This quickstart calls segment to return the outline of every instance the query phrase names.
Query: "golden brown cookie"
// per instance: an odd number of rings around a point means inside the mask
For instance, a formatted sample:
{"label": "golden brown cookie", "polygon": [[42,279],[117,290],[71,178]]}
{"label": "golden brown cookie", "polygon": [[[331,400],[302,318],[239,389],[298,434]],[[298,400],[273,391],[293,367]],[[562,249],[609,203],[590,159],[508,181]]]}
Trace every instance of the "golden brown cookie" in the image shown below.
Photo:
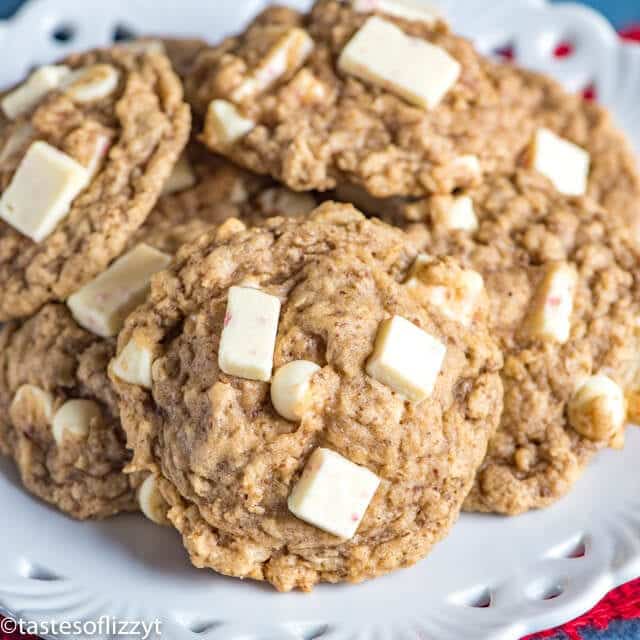
{"label": "golden brown cookie", "polygon": [[[16,90],[3,95],[0,119],[0,283],[3,293],[0,303],[0,320],[28,316],[48,301],[63,300],[100,272],[125,249],[135,231],[144,223],[186,142],[190,126],[189,107],[183,102],[181,85],[166,57],[158,53],[134,52],[118,47],[71,56],[60,65],[41,68]],[[33,179],[40,184],[37,193],[27,189]]]}
{"label": "golden brown cookie", "polygon": [[[562,197],[537,173],[521,171],[509,176],[496,178],[460,197],[435,196],[421,205],[425,221],[409,226],[409,232],[427,253],[451,255],[483,275],[491,303],[491,326],[504,352],[505,364],[502,376],[505,389],[504,409],[500,427],[490,443],[488,454],[465,505],[465,509],[515,514],[549,505],[567,493],[594,454],[603,447],[621,447],[624,441],[625,407],[624,392],[638,391],[638,322],[640,294],[640,258],[622,222],[590,201]],[[471,224],[464,228],[451,228],[452,212],[464,197],[471,197]]]}
{"label": "golden brown cookie", "polygon": [[[185,82],[187,94],[197,113],[206,118],[202,139],[213,149],[256,172],[270,174],[297,190],[346,188],[353,184],[377,199],[397,196],[418,198],[435,193],[445,194],[480,183],[482,176],[510,172],[531,162],[530,149],[541,126],[585,149],[591,158],[587,193],[614,214],[628,222],[640,242],[640,173],[629,145],[602,107],[567,93],[553,79],[509,65],[497,64],[478,54],[469,42],[455,35],[440,21],[409,21],[394,15],[376,14],[373,20],[382,20],[423,44],[428,43],[446,51],[460,66],[459,77],[437,105],[427,109],[416,106],[397,89],[362,78],[362,70],[346,71],[340,64],[346,47],[371,22],[372,14],[356,11],[350,2],[319,0],[308,16],[280,8],[268,9],[242,34],[201,52]],[[372,59],[381,53],[373,44],[369,53]],[[416,60],[407,59],[404,67],[411,69]],[[397,76],[404,74],[399,62]],[[287,65],[281,61],[288,51]]]}
{"label": "golden brown cookie", "polygon": [[[410,565],[425,556],[453,525],[498,420],[501,406],[500,353],[485,330],[481,278],[446,259],[421,264],[446,302],[424,302],[413,281],[414,248],[403,233],[377,221],[368,221],[352,207],[328,202],[304,220],[268,219],[262,226],[230,233],[213,232],[179,251],[171,268],[154,280],[149,300],[127,320],[110,373],[121,397],[121,418],[135,456],[129,470],[156,473],[161,491],[171,506],[168,517],[181,534],[194,564],[229,575],[268,581],[280,590],[311,589],[317,582],[359,581]],[[455,314],[463,308],[464,325]]]}
{"label": "golden brown cookie", "polygon": [[[136,476],[126,476],[122,471],[130,456],[125,447],[125,437],[120,425],[117,398],[107,377],[107,366],[115,351],[115,340],[106,340],[79,327],[64,304],[50,304],[26,322],[13,321],[5,325],[0,335],[0,449],[15,460],[24,485],[30,492],[76,518],[106,517],[119,512],[137,510],[135,495]],[[57,414],[57,428],[54,435],[54,418]]]}
{"label": "golden brown cookie", "polygon": [[[122,470],[130,459],[106,367],[115,354],[115,337],[94,334],[86,309],[78,308],[72,295],[69,302],[72,312],[63,304],[49,304],[28,321],[11,321],[0,335],[0,451],[14,458],[26,489],[75,518],[107,517],[118,512],[141,508],[153,520],[162,521],[163,513],[150,479],[141,486],[145,474],[124,475]],[[134,250],[142,243],[168,255],[174,254],[183,243],[196,241],[214,225],[219,225],[233,215],[250,220],[262,219],[271,215],[302,215],[314,206],[311,196],[290,193],[286,188],[274,186],[271,180],[253,176],[195,147],[190,152],[193,185],[163,195],[144,224],[130,240],[127,250]],[[67,402],[71,402],[71,415],[76,417],[76,432],[62,436],[56,414]],[[77,426],[79,411],[90,418],[86,430]],[[91,403],[96,403],[100,410],[92,420]],[[286,206],[291,201],[299,206]]]}

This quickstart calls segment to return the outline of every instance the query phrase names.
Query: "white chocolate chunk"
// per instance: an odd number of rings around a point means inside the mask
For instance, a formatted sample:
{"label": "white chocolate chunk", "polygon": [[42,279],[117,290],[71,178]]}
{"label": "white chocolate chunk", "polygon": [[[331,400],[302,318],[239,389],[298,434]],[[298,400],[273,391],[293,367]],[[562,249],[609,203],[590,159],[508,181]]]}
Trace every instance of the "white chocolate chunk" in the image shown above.
{"label": "white chocolate chunk", "polygon": [[231,103],[224,100],[213,100],[208,107],[206,122],[206,129],[219,140],[222,145],[231,145],[254,129],[256,125],[253,121],[242,116],[236,107]]}
{"label": "white chocolate chunk", "polygon": [[434,260],[433,257],[426,253],[419,253],[415,259],[406,277],[405,284],[411,287],[416,286],[420,281],[420,275],[423,269],[427,266],[433,264]]}
{"label": "white chocolate chunk", "polygon": [[383,321],[379,327],[373,352],[366,365],[366,371],[371,377],[414,402],[420,402],[431,395],[445,358],[446,348],[443,343],[409,321],[399,315]]}
{"label": "white chocolate chunk", "polygon": [[167,195],[182,191],[194,186],[196,182],[196,177],[187,157],[183,154],[178,160],[164,186],[162,191],[162,195]]}
{"label": "white chocolate chunk", "polygon": [[46,424],[50,424],[53,418],[54,397],[51,393],[40,388],[34,385],[24,384],[17,389],[8,412],[13,417],[18,411],[23,412],[27,407],[34,420],[41,421]]}
{"label": "white chocolate chunk", "polygon": [[118,355],[111,361],[110,368],[112,374],[127,383],[140,386],[147,389],[151,389],[152,385],[152,375],[153,353],[151,348],[145,344],[143,340],[139,337],[134,335],[129,341]]}
{"label": "white chocolate chunk", "polygon": [[10,119],[15,119],[20,115],[31,110],[51,91],[60,87],[63,81],[72,72],[68,67],[62,65],[58,66],[44,66],[34,71],[24,83],[5,96],[0,104],[6,116]]}
{"label": "white chocolate chunk", "polygon": [[240,102],[267,89],[281,78],[295,71],[302,65],[313,49],[314,43],[306,31],[295,27],[290,29],[281,37],[277,41],[253,71],[250,76],[241,83],[233,92],[231,96],[232,101]]}
{"label": "white chocolate chunk", "polygon": [[155,475],[149,475],[140,486],[137,493],[138,503],[141,511],[148,519],[157,524],[162,525],[170,524],[167,517],[168,506],[157,486],[157,481]]}
{"label": "white chocolate chunk", "polygon": [[376,16],[372,16],[349,42],[343,50],[338,63],[339,69],[393,92],[410,102],[425,109],[433,109],[438,105],[446,94],[456,83],[461,71],[461,65],[443,49],[424,40],[408,36],[397,26]]}
{"label": "white chocolate chunk", "polygon": [[579,196],[586,194],[590,165],[590,154],[586,151],[573,143],[558,136],[547,128],[538,129],[533,142],[531,157],[532,168],[547,177],[560,193],[571,196]]}
{"label": "white chocolate chunk", "polygon": [[470,154],[458,157],[453,162],[453,164],[456,168],[464,170],[473,176],[481,176],[482,172],[480,162],[477,156]]}
{"label": "white chocolate chunk", "polygon": [[111,65],[105,64],[97,64],[73,71],[63,82],[63,87],[67,95],[76,103],[87,103],[97,101],[105,98],[115,91],[118,85],[120,77],[120,73],[116,68]]}
{"label": "white chocolate chunk", "polygon": [[569,419],[572,426],[578,433],[592,441],[608,441],[621,431],[624,425],[626,417],[626,402],[623,390],[619,385],[606,375],[600,374],[589,377],[579,388],[572,398],[569,404]]}
{"label": "white chocolate chunk", "polygon": [[561,344],[566,343],[570,336],[571,322],[575,292],[577,285],[577,273],[574,267],[569,263],[561,262],[550,265],[534,296],[528,322],[528,329],[534,335],[553,340]]}
{"label": "white chocolate chunk", "polygon": [[354,536],[379,485],[381,479],[368,469],[358,465],[329,449],[317,448],[311,455],[300,478],[294,487],[288,499],[289,510],[298,518],[327,532],[344,539],[349,539]]}
{"label": "white chocolate chunk", "polygon": [[148,293],[151,277],[168,266],[172,257],[145,244],[140,244],[113,263],[108,269],[68,298],[67,304],[78,324],[90,331],[103,337],[115,336],[121,329],[127,316],[144,301]]}
{"label": "white chocolate chunk", "polygon": [[444,196],[437,198],[433,208],[433,221],[436,227],[450,231],[457,230],[472,232],[478,229],[478,220],[475,213],[472,197],[464,195],[463,196],[453,197]]}
{"label": "white chocolate chunk", "polygon": [[438,264],[424,254],[418,256],[411,269],[405,284],[418,292],[423,300],[435,307],[448,318],[459,322],[465,326],[470,326],[484,290],[484,282],[481,274],[469,269],[460,269],[454,272],[438,268]]}
{"label": "white chocolate chunk", "polygon": [[31,145],[15,173],[11,182],[0,198],[0,217],[24,235],[36,242],[41,242],[54,230],[58,223],[68,215],[73,201],[88,184],[90,180],[90,174],[87,169],[70,157],[45,142],[37,141]]}
{"label": "white chocolate chunk", "polygon": [[111,139],[105,135],[96,135],[94,142],[94,147],[91,156],[87,165],[87,169],[92,179],[97,174],[102,167],[111,145]]}
{"label": "white chocolate chunk", "polygon": [[60,407],[53,417],[52,426],[52,431],[55,442],[59,445],[61,445],[67,433],[78,438],[84,438],[88,435],[91,424],[96,421],[102,421],[103,417],[101,408],[97,403],[91,400],[81,399],[74,399],[66,402]]}
{"label": "white chocolate chunk", "polygon": [[16,153],[20,151],[25,147],[27,142],[34,136],[34,128],[29,123],[22,123],[14,130],[0,152],[0,163],[2,163],[9,159]]}
{"label": "white chocolate chunk", "polygon": [[298,360],[287,363],[275,371],[271,384],[271,398],[274,407],[279,414],[286,419],[295,422],[300,421],[310,400],[310,379],[320,368],[317,364],[304,360]]}
{"label": "white chocolate chunk", "polygon": [[254,288],[233,286],[229,290],[224,325],[220,341],[218,359],[220,368],[224,373],[252,380],[269,381],[271,377],[274,351],[281,305],[279,299]]}
{"label": "white chocolate chunk", "polygon": [[363,13],[380,12],[403,19],[431,24],[442,17],[440,11],[435,7],[427,3],[423,0],[353,0],[352,5],[355,11]]}

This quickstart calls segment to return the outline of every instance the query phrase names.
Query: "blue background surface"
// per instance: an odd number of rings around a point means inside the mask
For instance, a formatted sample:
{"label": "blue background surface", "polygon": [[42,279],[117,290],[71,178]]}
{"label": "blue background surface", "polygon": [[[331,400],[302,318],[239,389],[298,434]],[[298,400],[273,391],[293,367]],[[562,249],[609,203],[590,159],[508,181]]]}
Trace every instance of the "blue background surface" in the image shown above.
{"label": "blue background surface", "polygon": [[[634,21],[640,21],[640,0],[582,0],[584,3],[596,8],[609,17],[616,27],[620,27]],[[0,0],[0,18],[4,18],[12,15],[22,2],[22,0]],[[202,0],[203,2],[212,0]]]}

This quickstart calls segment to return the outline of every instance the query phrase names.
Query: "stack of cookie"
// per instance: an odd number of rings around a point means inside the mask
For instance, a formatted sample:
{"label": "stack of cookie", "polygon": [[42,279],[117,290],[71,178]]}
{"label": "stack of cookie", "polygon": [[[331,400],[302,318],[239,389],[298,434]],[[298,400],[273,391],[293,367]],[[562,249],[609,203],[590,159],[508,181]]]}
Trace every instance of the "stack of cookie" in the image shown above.
{"label": "stack of cookie", "polygon": [[640,415],[640,180],[631,151],[602,108],[567,94],[550,79],[484,58],[451,30],[435,10],[410,0],[319,0],[308,15],[275,6],[257,17],[244,33],[220,43],[144,40],[75,56],[39,70],[0,97],[0,322],[0,450],[14,459],[26,489],[79,520],[139,510],[153,521],[178,528],[193,564],[228,575],[270,581],[278,590],[310,589],[318,582],[361,581],[419,561],[448,533],[463,509],[513,515],[550,505],[569,491],[598,449],[623,447],[625,422]]}

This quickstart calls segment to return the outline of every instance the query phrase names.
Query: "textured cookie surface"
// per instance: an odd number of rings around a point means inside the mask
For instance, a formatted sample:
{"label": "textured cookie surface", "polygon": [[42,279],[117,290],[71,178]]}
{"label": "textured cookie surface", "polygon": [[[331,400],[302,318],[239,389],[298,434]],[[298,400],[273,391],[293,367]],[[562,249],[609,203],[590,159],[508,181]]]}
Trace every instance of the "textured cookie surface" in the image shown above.
{"label": "textured cookie surface", "polygon": [[74,70],[98,64],[108,65],[117,72],[118,82],[114,90],[101,99],[79,102],[63,90],[50,91],[29,111],[11,120],[0,118],[0,147],[3,151],[0,166],[0,192],[8,187],[27,150],[35,140],[44,141],[85,166],[90,162],[97,138],[108,140],[106,155],[91,182],[73,201],[68,213],[47,237],[37,243],[0,220],[0,283],[3,293],[0,303],[0,319],[27,316],[48,301],[62,300],[105,268],[113,258],[119,255],[150,212],[188,137],[190,122],[189,108],[182,100],[182,88],[167,58],[159,54],[142,52],[138,53],[121,48],[72,56],[63,63]]}
{"label": "textured cookie surface", "polygon": [[[505,389],[504,410],[499,430],[491,441],[488,454],[465,506],[469,509],[514,514],[552,504],[569,490],[595,452],[606,446],[620,447],[624,439],[621,430],[607,430],[604,418],[595,412],[588,416],[597,432],[586,437],[573,428],[570,406],[582,384],[593,375],[605,375],[627,391],[637,386],[638,352],[637,322],[640,281],[638,254],[630,243],[628,230],[616,218],[586,200],[572,200],[559,196],[540,175],[521,171],[509,177],[496,178],[471,193],[479,228],[474,232],[448,230],[439,225],[437,213],[448,202],[434,197],[425,209],[426,221],[412,226],[409,230],[428,253],[453,255],[483,275],[491,303],[490,321],[504,351],[505,365],[502,376]],[[561,334],[543,336],[530,329],[540,316],[539,291],[543,290],[548,272],[563,264],[578,274],[568,319],[569,338],[563,343]],[[563,309],[562,286],[558,299],[550,296],[547,303]]]}
{"label": "textured cookie surface", "polygon": [[224,159],[211,153],[194,143],[186,154],[193,173],[194,184],[190,187],[161,197],[144,227],[139,230],[134,241],[147,242],[164,251],[174,253],[180,245],[193,240],[211,225],[218,225],[233,217],[248,225],[258,224],[270,217],[281,216],[303,218],[317,206],[317,199],[312,193],[296,193],[266,177],[256,175],[241,169]]}
{"label": "textured cookie surface", "polygon": [[[132,344],[153,353],[150,390],[113,378],[121,398],[121,413],[129,444],[134,448],[133,470],[149,470],[162,476],[161,490],[171,505],[169,518],[182,535],[194,564],[230,575],[269,581],[281,590],[312,588],[319,581],[358,581],[409,565],[423,557],[451,526],[486,450],[487,439],[497,424],[501,404],[500,355],[479,318],[469,330],[424,303],[403,282],[416,253],[402,232],[366,219],[350,206],[328,203],[304,220],[272,219],[260,227],[221,238],[214,232],[179,251],[173,266],[154,281],[149,301],[130,317],[119,340],[120,355]],[[298,424],[281,418],[270,401],[270,384],[223,373],[219,366],[220,337],[225,323],[229,287],[241,284],[277,297],[282,302],[273,359],[274,370],[293,360],[310,360],[321,367],[310,382],[312,399]],[[354,537],[344,541],[296,518],[287,508],[288,498],[313,450],[325,447],[378,475],[382,481]],[[446,356],[430,398],[414,404],[364,372],[381,322],[399,314],[446,345]],[[448,274],[458,275],[459,266],[445,260],[440,267]]]}
{"label": "textured cookie surface", "polygon": [[[64,305],[51,304],[46,306],[34,317],[23,323],[16,321],[7,323],[0,334],[0,449],[15,460],[25,487],[37,496],[76,518],[106,517],[122,511],[131,511],[137,508],[134,488],[135,476],[127,476],[121,471],[130,457],[125,446],[125,437],[120,425],[117,399],[107,376],[107,366],[115,350],[115,341],[102,339],[80,328]],[[92,421],[85,437],[67,435],[59,446],[52,432],[52,417],[65,402],[78,399],[90,400],[99,406],[101,418]],[[15,400],[22,385],[31,385],[49,394],[52,401],[51,412],[42,411],[37,395],[23,393]]]}
{"label": "textured cookie surface", "polygon": [[[414,106],[392,93],[337,70],[338,58],[350,39],[369,17],[333,0],[320,0],[308,17],[283,9],[270,9],[256,19],[247,32],[201,54],[186,84],[189,99],[203,116],[211,100],[222,99],[235,103],[242,114],[258,126],[231,146],[225,144],[207,122],[203,138],[209,146],[230,156],[233,160],[260,173],[270,173],[295,189],[330,189],[343,182],[356,182],[376,196],[411,195],[451,190],[476,178],[453,165],[461,155],[478,154],[486,171],[494,170],[508,155],[506,140],[510,128],[519,117],[487,72],[486,65],[467,41],[451,34],[443,23],[427,24],[386,17],[410,35],[445,49],[462,67],[460,77],[438,106],[428,111]],[[313,48],[305,63],[261,92],[258,100],[233,100],[234,91],[248,78],[267,51],[292,27],[304,28],[313,41]],[[492,139],[491,150],[485,143]]]}
{"label": "textured cookie surface", "polygon": [[[555,81],[543,75],[508,64],[493,64],[486,69],[501,93],[516,105],[513,113],[524,113],[528,116],[503,138],[512,151],[511,169],[526,168],[530,160],[530,142],[538,127],[545,127],[587,151],[590,158],[590,166],[587,195],[613,214],[625,221],[636,240],[640,240],[640,174],[635,156],[623,134],[617,129],[609,113],[596,103],[568,93]],[[396,198],[390,198],[382,202],[369,199],[363,189],[342,186],[344,198],[359,202],[370,214],[393,213],[397,221],[407,220],[420,221],[426,212],[419,198],[412,201]]]}
{"label": "textured cookie surface", "polygon": [[[569,94],[549,78],[511,66],[497,64],[479,55],[467,41],[450,33],[443,23],[409,22],[390,15],[380,15],[385,20],[401,27],[405,33],[443,48],[462,66],[459,78],[438,106],[429,110],[419,109],[387,89],[381,89],[339,69],[338,62],[346,44],[371,16],[334,0],[319,0],[308,16],[277,8],[265,11],[242,35],[201,53],[186,81],[187,93],[196,110],[204,117],[212,99],[232,102],[242,117],[256,125],[231,145],[223,139],[209,117],[202,137],[209,146],[258,173],[270,173],[296,190],[314,189],[325,190],[354,183],[375,197],[408,196],[443,193],[478,183],[480,176],[460,159],[475,155],[481,174],[509,172],[528,163],[528,152],[537,128],[544,126],[586,149],[592,158],[588,192],[613,213],[629,222],[640,240],[640,179],[634,155],[604,109]],[[238,88],[252,78],[264,57],[294,26],[304,29],[313,41],[313,48],[304,63],[277,77],[263,91],[238,99]]]}
{"label": "textured cookie surface", "polygon": [[[142,477],[134,475],[125,476],[122,470],[131,457],[125,446],[118,411],[107,375],[107,365],[115,354],[115,341],[94,335],[79,326],[64,305],[50,304],[27,322],[14,321],[6,326],[0,340],[3,370],[0,379],[0,397],[3,417],[0,423],[0,450],[14,458],[26,488],[38,496],[77,518],[102,517],[137,508],[135,489]],[[205,152],[192,149],[191,157],[195,182],[193,186],[162,197],[144,224],[132,237],[128,249],[143,242],[165,253],[174,254],[183,243],[195,241],[212,227],[234,215],[248,221],[262,219],[274,215],[295,215],[307,213],[314,203],[311,196],[292,193],[285,188],[274,186],[271,180],[255,177]],[[93,427],[88,437],[65,439],[63,447],[55,441],[52,431],[52,415],[66,400],[79,398],[97,401],[108,418]],[[38,399],[26,394],[24,400],[8,410],[21,385],[33,385],[53,395],[53,405],[48,419],[37,410]]]}

